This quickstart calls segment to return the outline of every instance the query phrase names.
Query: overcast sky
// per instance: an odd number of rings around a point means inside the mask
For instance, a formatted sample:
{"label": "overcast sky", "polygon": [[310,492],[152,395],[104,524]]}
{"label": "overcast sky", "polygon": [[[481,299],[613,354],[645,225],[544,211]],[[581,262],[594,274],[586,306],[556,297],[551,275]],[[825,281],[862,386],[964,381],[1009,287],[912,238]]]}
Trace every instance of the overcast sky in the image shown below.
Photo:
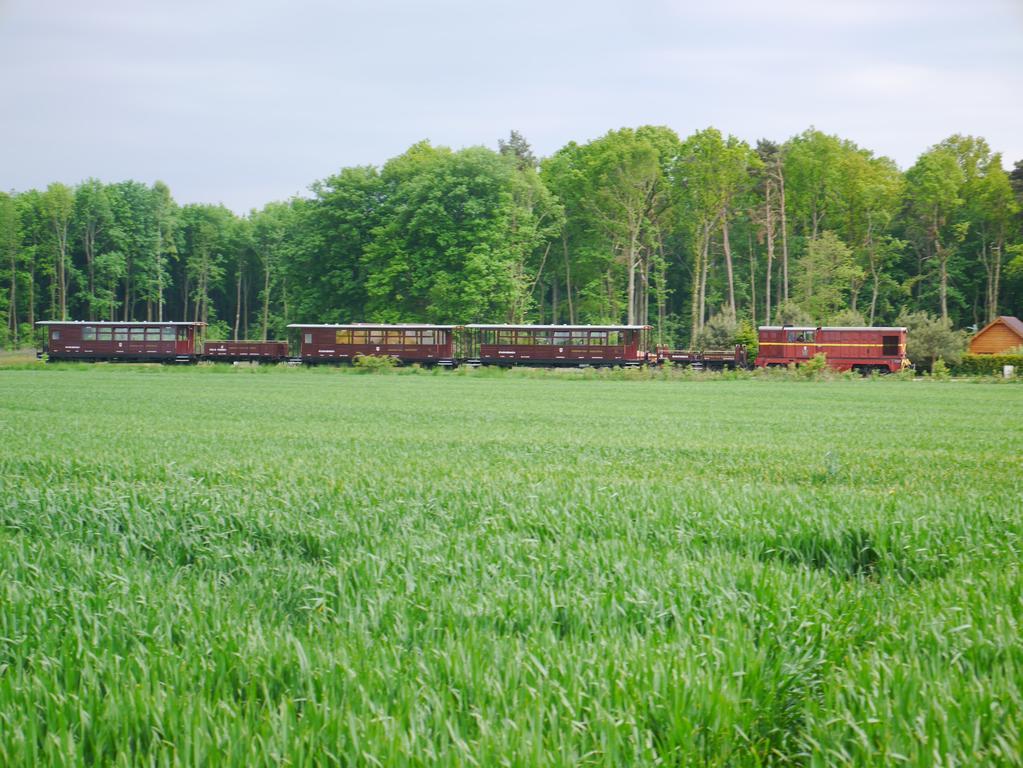
{"label": "overcast sky", "polygon": [[0,0],[0,188],[21,190],[58,180],[73,184],[87,177],[167,181],[178,202],[222,202],[239,212],[306,191],[309,184],[347,165],[380,164],[420,139],[455,147],[491,145],[515,127],[545,156],[571,140],[586,141],[615,128],[651,123],[670,126],[682,136],[711,125],[752,142],[761,137],[783,140],[813,125],[895,159],[905,169],[925,148],[956,132],[985,136],[1010,166],[1023,156],[1023,0],[657,0],[561,2],[557,0],[423,0]]}

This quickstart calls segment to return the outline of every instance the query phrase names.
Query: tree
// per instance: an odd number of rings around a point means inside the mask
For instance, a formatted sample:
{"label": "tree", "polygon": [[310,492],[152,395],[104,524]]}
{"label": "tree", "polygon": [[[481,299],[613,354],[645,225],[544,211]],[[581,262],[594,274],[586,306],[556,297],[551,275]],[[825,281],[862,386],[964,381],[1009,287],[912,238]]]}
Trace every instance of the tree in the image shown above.
{"label": "tree", "polygon": [[539,167],[539,163],[526,139],[517,130],[510,130],[509,140],[498,139],[499,153],[503,156],[512,158],[518,170],[523,171],[529,169],[536,171]]}
{"label": "tree", "polygon": [[728,298],[725,311],[734,321],[736,316],[734,271],[729,232],[730,220],[736,208],[735,201],[751,185],[750,170],[761,162],[745,143],[730,136],[726,139],[715,129],[709,128],[690,136],[682,144],[677,174],[683,203],[680,209],[692,233],[694,242],[691,298],[692,337],[694,344],[703,325],[706,312],[707,281],[710,264],[710,245],[712,234],[720,229],[722,246],[726,269]]}
{"label": "tree", "polygon": [[51,183],[42,197],[42,205],[51,238],[54,273],[55,298],[53,309],[62,321],[67,319],[67,299],[70,267],[69,262],[69,236],[74,207],[74,194],[70,188],[60,183]]}
{"label": "tree", "polygon": [[20,277],[18,268],[21,237],[21,227],[15,199],[6,193],[0,192],[0,266],[9,268],[9,284],[6,299],[6,324],[7,334],[13,346],[17,348],[19,340],[18,315],[18,295],[17,288]]}
{"label": "tree", "polygon": [[907,356],[914,364],[926,370],[930,370],[938,359],[954,364],[959,362],[966,347],[967,338],[964,332],[953,330],[947,321],[933,316],[928,312],[901,313],[895,324],[907,327]]}
{"label": "tree", "polygon": [[955,154],[949,148],[938,145],[925,152],[907,172],[907,206],[916,237],[916,245],[921,261],[934,260],[938,267],[939,297],[940,316],[943,322],[948,322],[948,264],[956,246],[965,237],[965,228],[956,225],[955,217],[963,201],[959,194],[965,179]]}
{"label": "tree", "polygon": [[96,270],[95,265],[101,236],[113,226],[113,215],[104,185],[96,179],[88,179],[77,187],[74,194],[74,232],[81,245],[85,260],[87,281],[84,302],[87,306],[88,319],[96,319]]}
{"label": "tree", "polygon": [[815,321],[820,323],[847,306],[846,298],[851,285],[863,271],[854,263],[852,252],[832,231],[826,230],[809,243],[806,254],[799,260],[799,274],[796,285],[796,298],[799,304]]}

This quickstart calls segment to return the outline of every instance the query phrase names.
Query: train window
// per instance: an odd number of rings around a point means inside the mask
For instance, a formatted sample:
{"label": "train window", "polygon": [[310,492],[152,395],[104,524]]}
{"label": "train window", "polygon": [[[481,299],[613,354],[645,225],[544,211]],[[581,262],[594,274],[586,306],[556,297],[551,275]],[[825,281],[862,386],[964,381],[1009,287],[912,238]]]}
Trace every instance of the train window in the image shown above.
{"label": "train window", "polygon": [[304,343],[307,344],[312,344],[312,334],[310,333],[305,333],[304,336]]}
{"label": "train window", "polygon": [[111,341],[112,337],[112,329],[108,327],[99,327],[97,335],[97,339],[100,341]]}
{"label": "train window", "polygon": [[368,343],[368,332],[365,330],[352,330],[352,344],[364,344]]}
{"label": "train window", "polygon": [[535,345],[537,341],[536,336],[533,331],[521,330],[516,333],[516,342],[520,345]]}
{"label": "train window", "polygon": [[128,341],[128,328],[119,327],[114,329],[114,339],[117,341]]}
{"label": "train window", "polygon": [[896,335],[886,335],[882,337],[882,354],[885,356],[895,356],[899,355],[899,337]]}
{"label": "train window", "polygon": [[589,340],[588,338],[588,334],[584,332],[577,332],[572,335],[571,340],[571,344],[575,346],[580,346],[587,345]]}
{"label": "train window", "polygon": [[52,330],[54,331],[51,331],[51,339],[54,340],[59,340],[60,338],[60,331],[56,330]]}
{"label": "train window", "polygon": [[129,333],[131,341],[145,341],[145,328],[131,328]]}
{"label": "train window", "polygon": [[82,341],[96,341],[96,328],[93,326],[83,326]]}
{"label": "train window", "polygon": [[439,342],[435,342],[435,335],[433,330],[422,330],[421,333],[421,343],[425,345],[432,345]]}
{"label": "train window", "polygon": [[395,330],[389,330],[385,332],[386,342],[392,344],[400,344],[402,340],[402,335],[401,331]]}
{"label": "train window", "polygon": [[622,344],[621,337],[621,333],[618,331],[609,331],[607,335],[607,342],[606,342],[608,346],[619,346]]}
{"label": "train window", "polygon": [[147,328],[146,331],[146,341],[159,341],[161,337],[161,328]]}
{"label": "train window", "polygon": [[352,344],[352,330],[337,330],[335,334],[335,343],[340,344]]}
{"label": "train window", "polygon": [[500,345],[507,345],[514,344],[515,340],[515,337],[513,332],[505,330],[501,330],[496,333],[496,343]]}
{"label": "train window", "polygon": [[412,330],[406,330],[403,335],[403,344],[408,345],[412,345],[414,346],[419,344],[419,332]]}
{"label": "train window", "polygon": [[165,342],[173,342],[175,339],[175,329],[169,326],[161,329],[161,340]]}
{"label": "train window", "polygon": [[608,333],[605,331],[592,331],[590,334],[590,346],[607,346]]}
{"label": "train window", "polygon": [[558,346],[563,346],[568,344],[570,339],[570,334],[565,331],[554,331],[552,343]]}

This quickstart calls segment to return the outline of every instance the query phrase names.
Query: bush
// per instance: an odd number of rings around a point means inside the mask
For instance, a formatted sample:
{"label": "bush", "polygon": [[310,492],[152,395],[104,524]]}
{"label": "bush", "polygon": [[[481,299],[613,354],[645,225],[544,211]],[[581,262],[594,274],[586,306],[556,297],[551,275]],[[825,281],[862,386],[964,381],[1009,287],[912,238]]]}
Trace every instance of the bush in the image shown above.
{"label": "bush", "polygon": [[711,316],[697,335],[695,345],[698,350],[711,349],[723,349],[734,345],[738,327],[737,322],[722,312]]}
{"label": "bush", "polygon": [[824,353],[817,353],[810,359],[798,366],[797,371],[802,377],[809,378],[823,378],[830,371],[827,359]]}
{"label": "bush", "polygon": [[391,369],[395,367],[397,363],[396,359],[390,356],[364,355],[360,355],[355,358],[354,364],[357,369],[368,372],[377,372]]}
{"label": "bush", "polygon": [[957,374],[972,375],[988,375],[1001,376],[1004,365],[1013,365],[1016,369],[1016,375],[1023,375],[1023,354],[1017,355],[1004,354],[1000,355],[986,355],[964,354],[958,364],[954,366],[954,370]]}
{"label": "bush", "polygon": [[938,379],[949,379],[949,369],[943,359],[939,357],[934,362],[931,368],[931,377]]}
{"label": "bush", "polygon": [[809,314],[793,301],[787,300],[782,303],[777,309],[775,315],[775,324],[780,325],[811,326],[818,325]]}
{"label": "bush", "polygon": [[829,318],[828,325],[840,327],[859,327],[868,325],[863,315],[855,310],[849,309],[845,309],[836,313]]}
{"label": "bush", "polygon": [[966,335],[961,331],[954,331],[948,323],[924,311],[912,313],[902,313],[895,323],[907,327],[907,355],[914,365],[924,370],[930,370],[935,360],[940,358],[954,366],[958,364],[966,347]]}

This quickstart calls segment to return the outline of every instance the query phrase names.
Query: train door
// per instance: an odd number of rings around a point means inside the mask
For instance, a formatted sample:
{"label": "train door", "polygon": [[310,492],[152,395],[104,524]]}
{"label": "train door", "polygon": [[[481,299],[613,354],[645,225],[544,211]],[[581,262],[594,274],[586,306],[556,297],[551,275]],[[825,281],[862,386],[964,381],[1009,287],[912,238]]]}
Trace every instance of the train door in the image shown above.
{"label": "train door", "polygon": [[194,329],[188,326],[177,326],[177,339],[175,343],[175,354],[179,355],[194,354],[194,339],[193,337]]}
{"label": "train door", "polygon": [[798,362],[802,362],[807,360],[815,354],[814,340],[815,342],[815,332],[811,330],[800,330],[794,329],[788,331],[787,343],[789,356],[793,358]]}

